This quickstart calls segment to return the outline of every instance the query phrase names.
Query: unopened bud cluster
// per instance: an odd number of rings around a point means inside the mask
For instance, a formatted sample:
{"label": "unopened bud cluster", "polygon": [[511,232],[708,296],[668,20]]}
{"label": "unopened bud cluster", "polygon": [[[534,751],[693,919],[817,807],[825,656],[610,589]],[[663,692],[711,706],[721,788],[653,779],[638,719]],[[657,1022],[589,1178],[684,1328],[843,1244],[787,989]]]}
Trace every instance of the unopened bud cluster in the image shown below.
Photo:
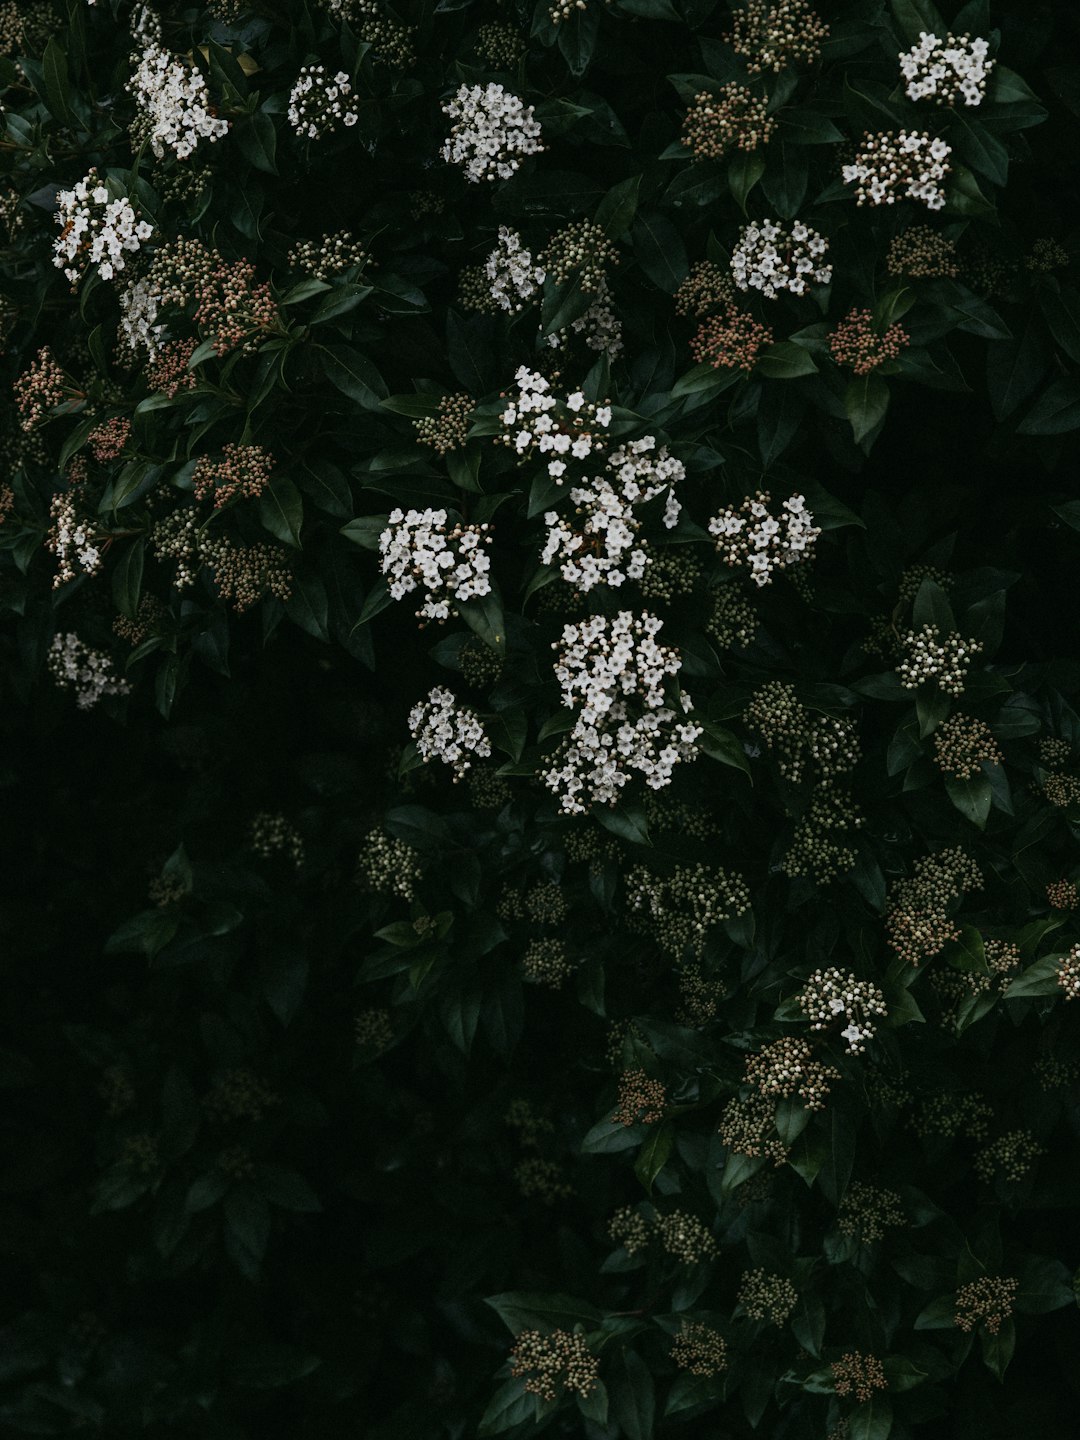
{"label": "unopened bud cluster", "polygon": [[855,847],[844,836],[861,827],[865,820],[850,793],[826,784],[816,789],[797,822],[790,845],[781,862],[782,872],[793,878],[809,875],[819,884],[826,884],[849,871],[855,866],[858,856]]}
{"label": "unopened bud cluster", "polygon": [[576,278],[583,293],[597,292],[605,282],[608,267],[617,265],[619,260],[617,248],[600,225],[590,220],[573,221],[553,234],[539,257],[541,266],[557,285],[563,285]]}
{"label": "unopened bud cluster", "polygon": [[619,1081],[617,1107],[611,1118],[611,1123],[626,1126],[655,1123],[662,1119],[667,1102],[666,1089],[662,1081],[648,1076],[642,1068],[635,1068],[624,1072]]}
{"label": "unopened bud cluster", "polygon": [[991,1183],[996,1177],[1012,1183],[1020,1182],[1029,1172],[1039,1156],[1046,1153],[1046,1148],[1039,1143],[1033,1132],[1027,1129],[1016,1129],[1000,1136],[978,1153],[974,1161],[974,1168],[977,1175],[984,1183]]}
{"label": "unopened bud cluster", "polygon": [[1066,1000],[1080,997],[1080,944],[1076,944],[1058,961],[1057,976],[1058,982],[1065,995]]}
{"label": "unopened bud cluster", "polygon": [[767,143],[776,127],[776,121],[767,116],[767,99],[756,96],[747,87],[730,81],[715,94],[704,91],[697,94],[683,121],[683,142],[698,159],[718,159],[734,148],[749,152]]}
{"label": "unopened bud cluster", "polygon": [[795,1037],[783,1037],[766,1046],[759,1052],[748,1054],[745,1061],[745,1080],[769,1100],[797,1096],[806,1109],[813,1111],[824,1109],[826,1097],[830,1090],[829,1081],[839,1079],[841,1074],[836,1068],[814,1058],[810,1044],[807,1040]]}
{"label": "unopened bud cluster", "polygon": [[916,861],[914,876],[898,879],[891,887],[886,918],[890,945],[897,954],[913,965],[940,952],[947,943],[960,937],[960,929],[949,917],[950,907],[965,891],[982,889],[982,876],[976,863],[955,846]]}
{"label": "unopened bud cluster", "polygon": [[254,499],[261,495],[269,485],[275,458],[259,444],[241,445],[226,443],[220,455],[199,457],[193,473],[194,494],[200,500],[211,498],[215,508],[220,508],[237,499]]}
{"label": "unopened bud cluster", "polygon": [[557,1328],[545,1336],[536,1330],[527,1329],[519,1333],[510,1355],[510,1374],[516,1378],[524,1378],[524,1390],[549,1403],[554,1402],[561,1391],[570,1391],[585,1400],[598,1385],[598,1361],[590,1352],[583,1335]]}
{"label": "unopened bud cluster", "polygon": [[873,1355],[851,1350],[830,1364],[836,1393],[841,1396],[851,1395],[859,1404],[871,1400],[875,1391],[889,1389],[882,1362]]}
{"label": "unopened bud cluster", "polygon": [[13,388],[20,427],[25,432],[29,432],[49,418],[49,412],[57,408],[74,394],[64,372],[47,345],[38,351],[36,356],[14,382]]}
{"label": "unopened bud cluster", "polygon": [[1049,882],[1046,888],[1047,902],[1054,909],[1064,911],[1073,910],[1080,902],[1080,893],[1075,882],[1065,879]]}
{"label": "unopened bud cluster", "polygon": [[940,724],[934,733],[935,761],[944,775],[961,780],[971,779],[980,773],[983,765],[999,766],[1003,761],[1003,755],[987,723],[981,719],[958,713],[950,716]]}
{"label": "unopened bud cluster", "polygon": [[901,325],[894,323],[882,331],[876,326],[871,310],[857,308],[850,311],[828,336],[830,351],[837,365],[850,368],[856,376],[866,376],[882,365],[897,358],[910,343],[910,338]]}
{"label": "unopened bud cluster", "polygon": [[474,401],[464,391],[442,396],[438,402],[436,414],[419,418],[413,421],[418,443],[429,446],[441,455],[465,448],[471,417],[475,408]]}
{"label": "unopened bud cluster", "polygon": [[981,1327],[991,1334],[997,1334],[1003,1322],[1012,1315],[1019,1290],[1019,1281],[1016,1277],[982,1276],[963,1285],[957,1293],[955,1304],[957,1328],[968,1333]]}
{"label": "unopened bud cluster", "polygon": [[675,314],[700,317],[725,308],[733,303],[735,296],[734,285],[729,273],[713,260],[695,261],[689,272],[674,293]]}
{"label": "unopened bud cluster", "polygon": [[792,1282],[787,1278],[759,1267],[742,1273],[737,1299],[751,1320],[758,1322],[767,1321],[781,1328],[787,1321],[798,1302],[798,1292]]}
{"label": "unopened bud cluster", "polygon": [[558,938],[541,938],[529,942],[522,956],[522,969],[525,980],[529,983],[544,986],[551,989],[560,989],[567,978],[574,972],[579,962],[571,958],[563,941]]}
{"label": "unopened bud cluster", "polygon": [[899,1195],[893,1190],[858,1181],[850,1185],[843,1198],[837,1222],[841,1232],[867,1245],[882,1238],[887,1229],[905,1225],[906,1219]]}
{"label": "unopened bud cluster", "polygon": [[775,1104],[758,1093],[754,1092],[743,1098],[734,1097],[727,1103],[721,1117],[718,1130],[721,1141],[734,1153],[753,1158],[766,1157],[778,1166],[786,1163],[788,1152],[777,1131],[775,1121]]}
{"label": "unopened bud cluster", "polygon": [[290,267],[313,278],[324,282],[353,268],[362,269],[370,263],[370,256],[364,245],[348,229],[322,235],[318,240],[307,239],[296,242],[290,249],[287,256]]}
{"label": "unopened bud cluster", "polygon": [[677,865],[667,875],[660,875],[639,864],[626,876],[626,891],[628,907],[662,950],[678,960],[687,951],[700,958],[710,933],[723,923],[745,913],[750,905],[749,889],[741,876],[717,866],[708,866],[700,862],[692,865]]}
{"label": "unopened bud cluster", "polygon": [[252,851],[262,858],[267,859],[280,855],[290,860],[297,869],[302,867],[305,856],[304,841],[296,829],[281,813],[261,812],[252,819],[249,831],[248,844]]}
{"label": "unopened bud cluster", "polygon": [[740,649],[752,644],[758,628],[758,618],[753,606],[737,584],[722,584],[716,592],[711,613],[706,623],[706,629],[720,647],[727,649]]}
{"label": "unopened bud cluster", "polygon": [[795,785],[810,777],[824,784],[850,772],[859,760],[859,749],[854,720],[848,717],[836,717],[812,712],[798,701],[793,684],[771,680],[755,691],[742,717],[749,730],[777,758],[777,767],[782,777]]}
{"label": "unopened bud cluster", "polygon": [[934,682],[942,692],[954,698],[963,694],[968,670],[976,657],[983,649],[982,641],[972,638],[966,638],[955,632],[942,633],[932,622],[917,629],[908,631],[900,637],[905,656],[896,669],[903,687],[913,690],[926,683]]}
{"label": "unopened bud cluster", "polygon": [[911,279],[956,278],[959,274],[955,245],[945,236],[924,225],[913,225],[892,239],[887,254],[887,267],[889,275]]}
{"label": "unopened bud cluster", "polygon": [[702,1322],[683,1320],[673,1340],[670,1355],[672,1362],[679,1368],[699,1377],[710,1378],[722,1372],[728,1365],[727,1346],[723,1337],[712,1327]]}
{"label": "unopened bud cluster", "polygon": [[690,351],[697,364],[708,364],[717,369],[737,369],[749,374],[757,364],[763,350],[774,343],[774,335],[772,329],[735,305],[730,303],[722,314],[715,314],[704,319],[690,342]]}
{"label": "unopened bud cluster", "polygon": [[777,74],[796,63],[811,65],[820,55],[822,46],[829,33],[829,27],[814,11],[808,0],[746,0],[734,10],[731,31],[723,37],[742,58],[750,75],[770,71]]}

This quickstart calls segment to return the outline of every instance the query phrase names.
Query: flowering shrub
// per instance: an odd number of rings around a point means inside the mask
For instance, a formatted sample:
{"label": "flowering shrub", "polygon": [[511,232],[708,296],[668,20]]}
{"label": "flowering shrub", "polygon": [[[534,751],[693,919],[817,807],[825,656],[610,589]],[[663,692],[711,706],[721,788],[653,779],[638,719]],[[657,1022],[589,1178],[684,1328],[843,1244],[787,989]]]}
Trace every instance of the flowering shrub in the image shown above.
{"label": "flowering shrub", "polygon": [[1076,1434],[1069,1365],[1078,1340],[1075,1148],[1080,1112],[1080,630],[1077,613],[1080,315],[1074,190],[1080,75],[1070,6],[967,0],[409,0],[0,0],[0,324],[7,360],[0,487],[0,643],[6,827],[3,1244],[6,1272],[0,1424],[4,1436],[317,1437],[888,1440]]}

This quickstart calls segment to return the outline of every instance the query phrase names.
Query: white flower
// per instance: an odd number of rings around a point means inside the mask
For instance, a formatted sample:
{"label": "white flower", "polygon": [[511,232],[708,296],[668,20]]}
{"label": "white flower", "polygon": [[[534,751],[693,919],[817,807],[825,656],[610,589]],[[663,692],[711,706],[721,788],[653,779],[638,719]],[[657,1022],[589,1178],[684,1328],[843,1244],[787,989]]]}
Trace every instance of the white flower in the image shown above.
{"label": "white flower", "polygon": [[813,525],[813,517],[801,495],[793,495],[783,502],[781,515],[775,518],[767,508],[768,494],[761,491],[756,497],[746,497],[738,511],[731,509],[724,510],[709,521],[708,530],[715,537],[717,551],[730,567],[746,566],[754,583],[761,587],[771,582],[773,573],[803,560],[818,538],[821,529]]}
{"label": "white flower", "polygon": [[949,34],[944,38],[921,31],[918,43],[898,57],[901,73],[906,82],[906,94],[911,100],[932,99],[938,104],[953,106],[960,100],[967,106],[978,106],[985,96],[987,81],[995,62],[987,58],[990,43],[984,39]]}
{"label": "white flower", "polygon": [[741,290],[758,289],[768,298],[774,298],[783,288],[794,294],[805,294],[808,282],[827,284],[832,276],[832,265],[815,263],[827,251],[827,240],[801,222],[794,223],[788,233],[779,222],[765,220],[744,226],[729,264],[736,284]]}
{"label": "white flower", "polygon": [[136,123],[138,133],[145,133],[157,159],[163,158],[167,150],[181,160],[190,156],[202,138],[214,142],[229,132],[229,122],[213,115],[205,81],[196,69],[171,54],[153,39],[145,45],[127,89],[134,96],[138,112]]}
{"label": "white flower", "polygon": [[111,199],[109,190],[99,182],[95,170],[91,171],[70,190],[58,192],[55,219],[62,232],[54,244],[54,264],[61,269],[74,286],[88,269],[95,265],[102,278],[109,279],[126,267],[125,255],[136,252],[154,232],[148,221],[138,220],[130,200],[124,197]]}
{"label": "white flower", "polygon": [[941,138],[932,139],[927,132],[867,132],[853,163],[841,167],[845,183],[856,185],[858,204],[894,204],[900,197],[920,200],[931,210],[941,209],[945,203],[945,193],[940,183],[950,174],[951,147]]}
{"label": "white flower", "polygon": [[467,181],[474,182],[509,178],[519,167],[523,157],[542,152],[541,126],[535,118],[533,106],[525,106],[517,96],[505,91],[500,84],[490,83],[486,87],[461,85],[452,99],[442,106],[443,111],[453,122],[450,134],[440,152],[443,159],[464,168]]}
{"label": "white flower", "polygon": [[292,90],[287,114],[290,124],[301,138],[318,139],[336,129],[340,124],[350,128],[358,122],[358,112],[348,101],[353,91],[346,72],[338,72],[330,82],[323,65],[303,66]]}
{"label": "white flower", "polygon": [[110,656],[85,644],[73,633],[56,635],[49,649],[48,664],[57,684],[76,693],[76,703],[79,709],[92,709],[103,696],[112,695],[122,696],[131,693],[129,684],[116,676]]}
{"label": "white flower", "polygon": [[453,768],[455,781],[461,778],[472,763],[470,756],[488,758],[491,754],[491,745],[475,712],[457,702],[450,691],[442,687],[434,687],[426,699],[414,706],[408,718],[408,726],[421,758],[426,762],[437,759]]}
{"label": "white flower", "polygon": [[489,256],[484,267],[485,274],[490,283],[490,295],[497,306],[508,313],[519,311],[536,296],[545,279],[545,271],[538,265],[534,264],[531,252],[525,248],[519,234],[505,226],[499,226],[497,247]]}
{"label": "white flower", "polygon": [[387,577],[392,598],[399,599],[419,589],[425,592],[416,616],[425,620],[445,621],[456,613],[455,603],[490,594],[490,561],[484,545],[490,528],[486,525],[469,526],[459,522],[449,529],[447,512],[443,509],[409,510],[394,509],[379,540],[382,572]]}
{"label": "white flower", "polygon": [[655,642],[663,623],[653,615],[622,611],[611,620],[598,615],[564,627],[554,671],[561,687],[563,703],[578,712],[575,724],[542,778],[559,799],[564,813],[584,813],[594,804],[614,804],[623,788],[637,773],[651,789],[660,789],[670,784],[675,764],[694,758],[701,727],[682,718],[690,708],[689,696],[678,692],[673,706],[664,702],[664,679],[677,674],[682,664],[676,651]]}

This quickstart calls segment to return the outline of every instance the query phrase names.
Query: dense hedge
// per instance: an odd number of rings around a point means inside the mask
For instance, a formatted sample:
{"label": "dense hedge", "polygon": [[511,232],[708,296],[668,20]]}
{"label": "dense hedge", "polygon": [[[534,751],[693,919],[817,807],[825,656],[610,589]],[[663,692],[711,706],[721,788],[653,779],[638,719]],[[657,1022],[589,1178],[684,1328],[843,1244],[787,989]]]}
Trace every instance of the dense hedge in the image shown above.
{"label": "dense hedge", "polygon": [[1080,341],[1075,154],[1080,143],[1078,21],[1068,5],[905,0],[575,0],[401,0],[219,0],[154,9],[112,0],[8,0],[0,5],[0,325],[9,366],[0,492],[7,1017],[0,1428],[6,1434],[427,1437],[513,1436],[1047,1437],[1075,1435],[1080,1086],[1080,611],[1076,603]]}

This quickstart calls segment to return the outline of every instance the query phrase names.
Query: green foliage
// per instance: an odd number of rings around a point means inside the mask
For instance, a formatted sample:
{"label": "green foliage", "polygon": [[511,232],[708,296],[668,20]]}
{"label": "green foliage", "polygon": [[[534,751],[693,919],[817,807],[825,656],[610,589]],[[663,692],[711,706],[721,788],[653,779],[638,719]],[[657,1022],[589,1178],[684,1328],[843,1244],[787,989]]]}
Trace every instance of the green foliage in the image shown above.
{"label": "green foliage", "polygon": [[[1080,301],[1069,158],[1080,140],[1080,65],[1072,16],[1007,0],[821,0],[822,35],[799,6],[796,55],[755,67],[727,0],[586,0],[581,8],[482,0],[214,0],[149,9],[121,0],[0,3],[0,327],[9,364],[0,479],[0,639],[8,896],[0,917],[10,1022],[0,1050],[8,1142],[0,1196],[6,1288],[0,1414],[3,1435],[448,1439],[473,1435],[631,1440],[704,1435],[913,1440],[1075,1435],[1069,1364],[1078,1339],[1075,1147],[1080,1121],[1080,742],[1074,434],[1080,429]],[[621,732],[602,709],[629,674],[624,647],[598,712],[613,788],[580,763],[581,697],[553,667],[581,646],[566,628],[626,613],[662,620],[651,703],[631,691]],[[476,184],[442,155],[457,87],[497,83],[535,109],[544,148]],[[868,131],[925,130],[951,146],[942,207],[859,204],[843,175]],[[979,106],[910,100],[896,60],[924,31],[985,36],[994,65]],[[735,287],[744,227],[767,219],[820,232],[830,274],[801,290]],[[392,554],[424,510],[491,562],[475,590],[433,595]],[[181,155],[128,84],[154,38],[206,103],[192,152]],[[115,274],[54,217],[89,172],[146,230]],[[611,558],[586,490],[634,478],[622,571],[595,585],[581,561]],[[520,375],[549,382],[555,435],[591,438],[561,473],[527,437]],[[482,737],[455,772],[415,711],[446,689]],[[320,64],[342,107],[305,135],[290,113],[301,68]],[[700,97],[762,115],[709,149],[685,122]],[[745,541],[758,493],[791,543],[755,581]],[[514,235],[528,254],[502,308],[491,282]]]}

